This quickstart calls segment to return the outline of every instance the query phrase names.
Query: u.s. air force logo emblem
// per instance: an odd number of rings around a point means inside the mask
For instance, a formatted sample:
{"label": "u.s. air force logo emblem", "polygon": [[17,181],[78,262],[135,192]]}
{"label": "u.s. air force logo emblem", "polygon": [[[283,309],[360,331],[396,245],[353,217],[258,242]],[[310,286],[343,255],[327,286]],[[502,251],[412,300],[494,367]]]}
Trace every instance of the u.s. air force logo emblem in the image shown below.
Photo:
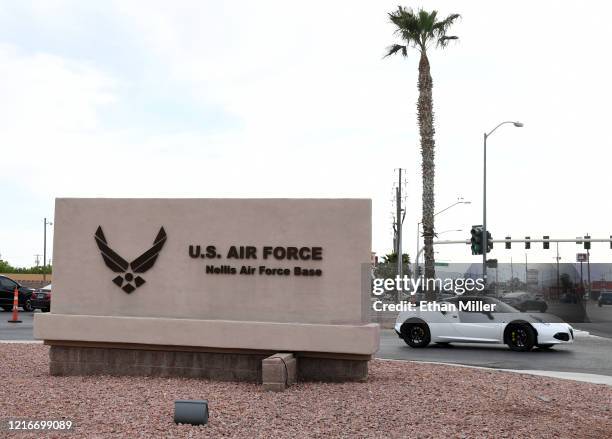
{"label": "u.s. air force logo emblem", "polygon": [[116,273],[122,273],[111,280],[115,284],[128,294],[132,292],[137,288],[143,285],[145,281],[139,274],[144,273],[153,267],[157,258],[167,239],[166,233],[163,227],[161,227],[154,241],[153,246],[129,263],[113,250],[109,246],[100,225],[95,232],[95,240],[97,245],[101,252],[102,257],[107,267]]}

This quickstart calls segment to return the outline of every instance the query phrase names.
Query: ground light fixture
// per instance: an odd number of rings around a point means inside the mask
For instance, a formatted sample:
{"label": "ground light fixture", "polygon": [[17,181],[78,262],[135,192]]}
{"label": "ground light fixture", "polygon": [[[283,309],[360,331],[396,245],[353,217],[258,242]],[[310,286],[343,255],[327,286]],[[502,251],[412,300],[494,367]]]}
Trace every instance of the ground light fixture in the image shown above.
{"label": "ground light fixture", "polygon": [[207,424],[209,415],[208,408],[208,400],[176,400],[175,402],[174,423],[179,424],[203,425]]}

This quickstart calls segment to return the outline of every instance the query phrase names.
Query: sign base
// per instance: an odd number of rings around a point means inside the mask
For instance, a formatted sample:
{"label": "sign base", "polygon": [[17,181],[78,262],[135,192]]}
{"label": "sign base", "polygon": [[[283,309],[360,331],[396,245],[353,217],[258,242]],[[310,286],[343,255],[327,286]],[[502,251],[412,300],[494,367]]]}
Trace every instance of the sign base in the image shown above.
{"label": "sign base", "polygon": [[[238,350],[228,350],[173,346],[137,345],[110,343],[97,343],[62,341],[44,341],[50,348],[50,375],[59,376],[98,375],[177,377],[204,379],[220,381],[230,381],[262,383],[262,360],[270,356],[272,351]],[[369,355],[332,355],[328,353],[312,353],[295,353],[297,360],[297,381],[325,381],[332,382],[363,381],[367,380]]]}

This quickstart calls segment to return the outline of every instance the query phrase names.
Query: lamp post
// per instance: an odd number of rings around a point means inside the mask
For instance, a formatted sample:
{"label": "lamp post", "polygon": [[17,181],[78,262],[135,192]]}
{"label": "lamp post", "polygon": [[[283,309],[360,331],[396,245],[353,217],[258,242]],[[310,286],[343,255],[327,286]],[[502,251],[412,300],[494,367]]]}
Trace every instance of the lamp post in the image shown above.
{"label": "lamp post", "polygon": [[[417,274],[419,263],[419,259],[421,251],[420,250],[420,226],[422,223],[422,221],[417,223],[417,230],[416,253],[415,268],[414,272],[415,274],[415,279],[417,278]],[[461,196],[458,201],[449,206],[434,214],[434,217],[444,212],[457,205],[462,204],[471,204],[471,201],[464,201]],[[444,233],[447,231],[443,232]]]}
{"label": "lamp post", "polygon": [[486,213],[486,175],[487,177],[486,169],[487,159],[486,161],[487,145],[487,139],[501,126],[505,124],[512,124],[516,127],[524,127],[523,123],[516,121],[504,121],[499,124],[489,132],[484,134],[483,177],[483,222],[482,235],[483,257],[482,265],[483,279],[486,290],[487,280],[487,269],[486,265],[487,251],[487,236]]}
{"label": "lamp post", "polygon": [[46,282],[46,272],[45,272],[47,264],[46,252],[47,246],[47,226],[50,226],[54,223],[47,221],[47,218],[44,218],[44,234],[43,255],[43,281]]}
{"label": "lamp post", "polygon": [[438,236],[445,233],[454,232],[461,232],[464,230],[462,229],[449,229],[451,230],[440,231],[442,232],[437,232],[436,235],[438,235]]}

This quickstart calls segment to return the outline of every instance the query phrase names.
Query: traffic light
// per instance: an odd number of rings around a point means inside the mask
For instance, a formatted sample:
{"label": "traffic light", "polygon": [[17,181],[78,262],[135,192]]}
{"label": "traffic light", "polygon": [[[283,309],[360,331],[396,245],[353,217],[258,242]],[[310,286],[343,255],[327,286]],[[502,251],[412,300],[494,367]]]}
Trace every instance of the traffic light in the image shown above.
{"label": "traffic light", "polygon": [[610,237],[610,247],[612,250],[612,234]]}
{"label": "traffic light", "polygon": [[486,264],[487,268],[492,268],[497,269],[498,267],[498,260],[496,259],[488,259],[487,261],[486,259]]}
{"label": "traffic light", "polygon": [[493,249],[493,242],[491,233],[488,230],[487,233],[487,248],[486,252],[488,253],[489,252]]}
{"label": "traffic light", "polygon": [[543,249],[549,249],[550,247],[550,242],[548,241],[549,237],[550,236],[543,236],[543,241],[544,239],[543,245]]}
{"label": "traffic light", "polygon": [[[584,244],[584,249],[585,249],[589,250],[591,247],[591,242],[589,241],[585,241]],[[590,239],[590,237],[591,236],[587,235],[583,237],[586,239]]]}
{"label": "traffic light", "polygon": [[525,239],[525,249],[530,249],[531,247],[530,236],[526,236]]}
{"label": "traffic light", "polygon": [[507,249],[511,249],[511,241],[510,243],[511,238],[510,236],[506,236],[505,239],[506,240],[505,244],[505,248]]}
{"label": "traffic light", "polygon": [[472,255],[483,255],[482,230],[482,225],[476,225],[472,226],[471,233],[471,249]]}

